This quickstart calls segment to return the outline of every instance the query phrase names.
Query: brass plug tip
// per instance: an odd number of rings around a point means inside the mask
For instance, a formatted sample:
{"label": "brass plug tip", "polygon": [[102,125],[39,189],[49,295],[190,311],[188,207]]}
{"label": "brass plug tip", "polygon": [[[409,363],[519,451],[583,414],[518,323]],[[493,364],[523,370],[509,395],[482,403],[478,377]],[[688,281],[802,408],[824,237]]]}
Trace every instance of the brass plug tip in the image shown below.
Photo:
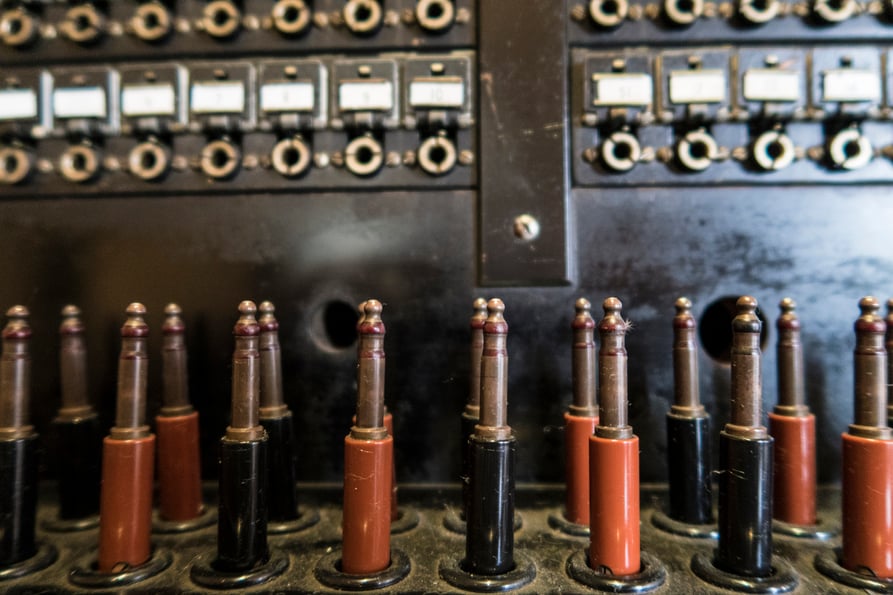
{"label": "brass plug tip", "polygon": [[676,314],[673,320],[673,327],[677,329],[692,329],[696,327],[696,322],[691,310],[693,306],[691,300],[685,297],[678,297],[675,303]]}
{"label": "brass plug tip", "polygon": [[798,316],[796,312],[796,303],[793,299],[786,297],[779,302],[780,315],[777,321],[777,328],[780,330],[799,330],[800,324]]}
{"label": "brass plug tip", "polygon": [[81,316],[81,310],[75,305],[70,304],[65,306],[64,306],[61,312],[61,316],[64,318],[75,318]]}
{"label": "brass plug tip", "polygon": [[27,319],[30,314],[27,308],[21,305],[15,305],[7,310],[6,315],[9,320],[3,330],[2,335],[2,339],[28,339],[31,335],[31,329]]}
{"label": "brass plug tip", "polygon": [[858,332],[871,333],[884,333],[886,329],[886,325],[883,319],[879,316],[880,304],[876,298],[870,296],[866,296],[861,299],[859,303],[859,307],[861,313],[855,324],[855,329]]}
{"label": "brass plug tip", "polygon": [[591,302],[585,298],[581,297],[576,300],[575,306],[576,315],[571,326],[575,330],[595,329],[595,322],[591,314]]}
{"label": "brass plug tip", "polygon": [[676,314],[679,315],[691,314],[691,310],[693,306],[691,300],[686,297],[678,297],[675,303]]}
{"label": "brass plug tip", "polygon": [[627,325],[623,319],[621,314],[622,310],[622,301],[615,297],[609,297],[603,301],[603,308],[604,316],[599,325],[599,331],[608,333],[617,332],[621,333],[626,331]]}
{"label": "brass plug tip", "polygon": [[358,315],[357,328],[362,323],[365,317],[365,307],[366,301],[362,301],[364,302],[359,303],[357,307]]}
{"label": "brass plug tip", "polygon": [[487,319],[487,301],[482,298],[476,298],[473,303],[473,314],[470,320],[470,325],[473,330],[482,329]]}
{"label": "brass plug tip", "polygon": [[181,317],[182,309],[177,303],[170,303],[164,308],[165,320],[162,327],[163,334],[174,334],[183,333],[186,329]]}
{"label": "brass plug tip", "polygon": [[366,301],[362,304],[363,308],[363,315],[359,327],[360,334],[379,334],[384,332],[384,326],[381,317],[381,313],[383,308],[381,302],[375,299],[371,299]]}
{"label": "brass plug tip", "polygon": [[254,336],[259,334],[260,329],[255,316],[257,312],[257,308],[254,302],[249,300],[241,301],[238,307],[240,317],[237,321],[233,331],[234,335],[239,336]]}
{"label": "brass plug tip", "polygon": [[147,311],[146,307],[142,303],[135,302],[128,305],[125,311],[127,319],[122,327],[121,332],[122,337],[144,337],[148,335],[148,327],[143,317]]}
{"label": "brass plug tip", "polygon": [[258,307],[261,315],[258,320],[262,332],[272,332],[277,331],[279,327],[278,322],[274,315],[275,307],[273,303],[269,301],[263,301]]}
{"label": "brass plug tip", "polygon": [[507,334],[508,330],[508,326],[503,315],[505,310],[505,306],[502,300],[497,298],[493,298],[488,301],[487,306],[488,315],[485,324],[485,332],[489,334]]}
{"label": "brass plug tip", "polygon": [[736,301],[737,314],[733,321],[733,331],[743,333],[760,333],[762,324],[760,318],[755,314],[759,304],[753,296],[742,296]]}

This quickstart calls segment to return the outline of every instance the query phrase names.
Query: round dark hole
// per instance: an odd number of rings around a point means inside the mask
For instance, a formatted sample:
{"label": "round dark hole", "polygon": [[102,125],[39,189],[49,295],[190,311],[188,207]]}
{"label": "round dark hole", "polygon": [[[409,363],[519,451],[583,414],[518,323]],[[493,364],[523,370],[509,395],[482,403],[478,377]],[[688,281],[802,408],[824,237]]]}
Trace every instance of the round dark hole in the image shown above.
{"label": "round dark hole", "polygon": [[297,164],[300,158],[300,155],[298,151],[291,146],[284,151],[283,156],[283,160],[287,166],[293,166]]}
{"label": "round dark hole", "polygon": [[140,164],[143,169],[149,170],[155,167],[157,163],[157,157],[153,151],[146,150],[142,152],[140,160]]}
{"label": "round dark hole", "polygon": [[287,23],[292,23],[296,22],[299,18],[301,13],[297,8],[293,6],[288,6],[283,14],[283,18]]}
{"label": "round dark hole", "polygon": [[222,26],[227,23],[230,17],[229,13],[225,9],[220,9],[215,11],[213,15],[213,21],[217,26]]}
{"label": "round dark hole", "polygon": [[372,149],[366,146],[361,146],[357,151],[355,155],[357,162],[361,164],[369,164],[373,160],[374,156]]}
{"label": "round dark hole", "polygon": [[783,155],[784,151],[783,145],[780,142],[774,141],[767,145],[766,152],[769,157],[773,159],[777,159]]}
{"label": "round dark hole", "polygon": [[689,13],[693,11],[694,7],[694,0],[677,0],[677,8],[680,12],[684,12]]}
{"label": "round dark hole", "polygon": [[832,10],[838,11],[842,9],[844,5],[844,0],[827,0],[827,4]]}
{"label": "round dark hole", "polygon": [[441,17],[444,13],[444,9],[442,5],[436,3],[430,4],[427,8],[426,14],[429,19],[437,19]]}
{"label": "round dark hole", "polygon": [[77,171],[85,171],[87,168],[87,159],[83,153],[76,152],[72,159],[72,167]]}
{"label": "round dark hole", "polygon": [[355,12],[355,18],[357,22],[363,22],[369,20],[372,16],[372,12],[367,5],[360,5]]}
{"label": "round dark hole", "polygon": [[755,9],[759,11],[763,11],[767,10],[770,4],[770,0],[752,0],[751,6]]}
{"label": "round dark hole", "polygon": [[21,32],[23,28],[23,24],[21,19],[17,17],[9,19],[7,26],[10,35],[16,35]]}
{"label": "round dark hole", "polygon": [[695,141],[689,145],[690,149],[689,150],[691,156],[696,159],[702,159],[708,157],[709,150],[707,144],[701,141]]}
{"label": "round dark hole", "polygon": [[429,158],[433,163],[437,164],[441,164],[446,160],[447,156],[447,152],[443,147],[439,146],[435,146],[429,150]]}
{"label": "round dark hole", "polygon": [[216,149],[212,154],[211,159],[212,165],[218,168],[221,168],[228,164],[229,159],[229,155],[225,150],[221,149]]}
{"label": "round dark hole", "polygon": [[602,5],[602,12],[607,15],[616,15],[618,11],[619,6],[616,0],[606,0]]}
{"label": "round dark hole", "polygon": [[150,12],[144,15],[144,23],[145,27],[149,29],[153,29],[161,25],[157,14],[153,12]]}
{"label": "round dark hole", "polygon": [[[714,360],[720,363],[727,364],[731,362],[731,353],[732,333],[731,324],[737,313],[736,304],[738,297],[727,296],[716,300],[707,306],[702,315],[699,324],[699,334],[702,346],[707,354]],[[760,342],[761,349],[764,350],[768,339],[768,324],[762,311],[759,307],[756,312],[762,323]]]}
{"label": "round dark hole", "polygon": [[323,327],[326,338],[333,348],[342,349],[352,346],[355,342],[357,337],[356,328],[358,317],[357,308],[343,301],[332,301],[325,304],[322,315]]}
{"label": "round dark hole", "polygon": [[80,31],[84,31],[90,29],[92,26],[91,20],[87,16],[83,15],[78,15],[75,19],[74,24],[76,28]]}
{"label": "round dark hole", "polygon": [[844,153],[847,158],[852,158],[857,156],[861,153],[861,148],[858,142],[854,140],[846,143],[844,147]]}
{"label": "round dark hole", "polygon": [[18,164],[18,157],[14,155],[7,155],[3,163],[3,167],[6,173],[11,174],[17,170]]}
{"label": "round dark hole", "polygon": [[615,143],[613,151],[614,157],[620,160],[624,160],[629,159],[632,155],[632,149],[629,143],[625,142],[619,142]]}

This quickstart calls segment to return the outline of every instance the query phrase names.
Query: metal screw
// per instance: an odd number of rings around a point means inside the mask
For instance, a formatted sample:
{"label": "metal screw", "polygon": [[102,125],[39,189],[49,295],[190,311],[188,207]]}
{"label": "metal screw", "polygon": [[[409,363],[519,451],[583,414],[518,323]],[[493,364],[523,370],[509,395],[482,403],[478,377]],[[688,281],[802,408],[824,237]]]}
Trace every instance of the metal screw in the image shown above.
{"label": "metal screw", "polygon": [[513,230],[516,237],[525,241],[531,241],[537,238],[540,232],[540,225],[537,219],[528,214],[521,214],[514,219]]}

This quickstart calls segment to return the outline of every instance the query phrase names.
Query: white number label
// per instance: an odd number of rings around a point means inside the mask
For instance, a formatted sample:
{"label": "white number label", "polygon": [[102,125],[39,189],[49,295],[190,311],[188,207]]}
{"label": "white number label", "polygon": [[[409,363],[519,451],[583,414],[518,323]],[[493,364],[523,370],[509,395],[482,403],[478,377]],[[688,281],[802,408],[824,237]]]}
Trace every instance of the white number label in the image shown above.
{"label": "white number label", "polygon": [[176,97],[174,87],[168,84],[152,84],[150,85],[128,85],[123,87],[121,99],[121,111],[124,116],[165,116],[176,115]]}
{"label": "white number label", "polygon": [[106,118],[107,109],[106,92],[102,87],[73,87],[55,89],[53,95],[53,111],[56,118]]}
{"label": "white number label", "polygon": [[393,84],[387,80],[378,82],[360,82],[342,83],[339,87],[339,108],[343,111],[390,111],[393,107]]}
{"label": "white number label", "polygon": [[794,71],[774,69],[755,69],[746,70],[743,79],[743,94],[745,99],[749,101],[790,102],[797,102],[801,96],[800,73]]}
{"label": "white number label", "polygon": [[409,93],[409,102],[412,107],[463,108],[465,97],[465,87],[462,81],[414,81],[410,84]]}
{"label": "white number label", "polygon": [[190,102],[192,113],[242,113],[245,108],[245,85],[240,82],[207,82],[193,84],[191,89]]}
{"label": "white number label", "polygon": [[37,95],[32,89],[9,89],[0,91],[0,120],[12,120],[34,118],[38,116],[38,108]]}
{"label": "white number label", "polygon": [[649,74],[597,73],[592,75],[594,86],[592,102],[594,106],[646,106],[652,104],[653,90],[653,80]]}
{"label": "white number label", "polygon": [[825,71],[823,79],[823,100],[831,102],[846,102],[879,101],[881,97],[881,82],[878,74],[869,70],[847,69]]}
{"label": "white number label", "polygon": [[285,112],[289,111],[304,112],[314,111],[315,103],[315,88],[313,84],[308,82],[290,82],[288,83],[274,83],[263,85],[260,90],[260,106],[263,111],[270,112]]}
{"label": "white number label", "polygon": [[688,71],[672,71],[669,76],[669,97],[672,104],[719,103],[725,101],[727,96],[727,86],[725,70],[690,70]]}

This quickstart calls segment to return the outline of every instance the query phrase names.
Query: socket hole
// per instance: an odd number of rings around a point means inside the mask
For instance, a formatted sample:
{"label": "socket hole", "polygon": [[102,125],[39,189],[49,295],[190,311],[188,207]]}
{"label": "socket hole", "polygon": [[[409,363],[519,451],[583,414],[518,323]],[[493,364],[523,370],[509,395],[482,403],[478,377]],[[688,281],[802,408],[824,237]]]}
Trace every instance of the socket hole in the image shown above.
{"label": "socket hole", "polygon": [[140,164],[144,169],[149,170],[154,168],[157,164],[157,158],[154,152],[150,151],[144,151],[141,155],[140,160]]}
{"label": "socket hole", "polygon": [[87,160],[84,154],[77,152],[72,158],[72,167],[77,171],[84,172],[87,168]]}
{"label": "socket hole", "polygon": [[369,20],[372,16],[372,11],[365,5],[361,5],[356,9],[355,16],[356,21],[360,22],[364,22]]}
{"label": "socket hole", "polygon": [[443,147],[439,146],[434,146],[429,152],[428,158],[435,164],[439,165],[443,164],[447,158],[447,151]]}
{"label": "socket hole", "polygon": [[619,3],[615,0],[607,0],[602,3],[601,7],[604,14],[612,16],[617,14],[619,9]]}
{"label": "socket hole", "polygon": [[690,149],[689,151],[691,156],[696,159],[701,159],[709,157],[709,149],[706,143],[698,141],[690,144]]}
{"label": "socket hole", "polygon": [[426,12],[426,16],[431,19],[437,19],[444,15],[444,11],[443,6],[437,3],[431,3],[427,8]]}
{"label": "socket hole", "polygon": [[851,158],[859,156],[861,152],[861,148],[858,141],[853,140],[848,142],[844,146],[844,153],[847,158]]}
{"label": "socket hole", "polygon": [[11,174],[15,172],[19,166],[19,161],[17,156],[11,154],[6,156],[4,160],[3,165],[4,170],[7,174]]}
{"label": "socket hole", "polygon": [[14,36],[18,34],[22,31],[24,27],[21,18],[17,17],[12,17],[7,22],[7,27],[9,34]]}
{"label": "socket hole", "polygon": [[[718,299],[710,303],[704,311],[699,322],[699,335],[704,351],[715,361],[722,364],[729,364],[731,360],[732,322],[737,313],[736,304],[738,297],[727,296]],[[762,323],[760,342],[761,350],[765,350],[768,338],[768,324],[762,311],[759,307],[756,312]]]}
{"label": "socket hole", "polygon": [[318,310],[314,326],[316,330],[317,342],[323,349],[332,350],[340,350],[348,348],[355,344],[357,337],[356,326],[358,322],[358,315],[357,308],[342,300],[333,300],[326,303]]}
{"label": "socket hole", "polygon": [[785,148],[780,142],[774,141],[767,145],[766,149],[766,153],[771,159],[775,160],[779,158],[784,154]]}
{"label": "socket hole", "polygon": [[361,164],[366,165],[370,163],[375,157],[374,153],[370,147],[364,145],[359,148],[356,153],[356,160]]}
{"label": "socket hole", "polygon": [[623,142],[619,142],[614,144],[613,151],[614,157],[620,160],[624,160],[632,158],[632,147],[627,143]]}
{"label": "socket hole", "polygon": [[680,12],[691,13],[694,9],[694,4],[693,0],[677,0],[676,5]]}

